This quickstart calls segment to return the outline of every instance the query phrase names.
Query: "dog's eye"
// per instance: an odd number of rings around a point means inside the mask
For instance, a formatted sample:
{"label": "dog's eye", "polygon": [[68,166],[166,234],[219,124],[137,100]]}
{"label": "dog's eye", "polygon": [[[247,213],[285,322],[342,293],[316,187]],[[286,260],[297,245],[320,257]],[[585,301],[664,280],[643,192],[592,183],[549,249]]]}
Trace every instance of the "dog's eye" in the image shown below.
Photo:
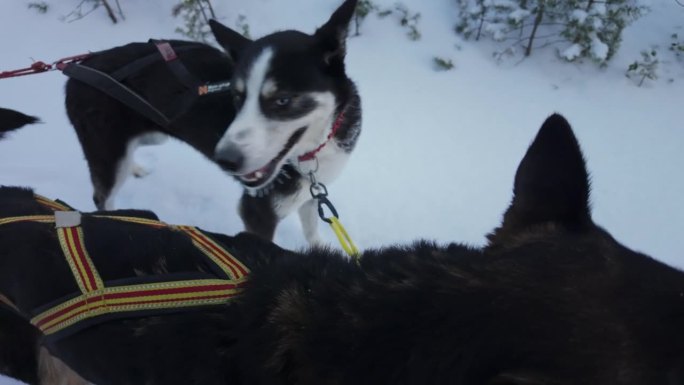
{"label": "dog's eye", "polygon": [[288,97],[279,97],[274,100],[274,103],[279,107],[286,107],[290,105],[292,100],[292,98]]}

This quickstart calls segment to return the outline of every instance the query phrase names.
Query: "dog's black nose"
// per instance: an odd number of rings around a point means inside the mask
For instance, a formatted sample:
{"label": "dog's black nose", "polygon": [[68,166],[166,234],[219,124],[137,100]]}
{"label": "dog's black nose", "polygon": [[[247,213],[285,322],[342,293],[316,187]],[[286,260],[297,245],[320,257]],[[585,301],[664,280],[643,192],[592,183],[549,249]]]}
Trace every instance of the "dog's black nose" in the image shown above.
{"label": "dog's black nose", "polygon": [[215,161],[225,170],[229,171],[234,172],[238,170],[242,167],[244,161],[244,157],[241,151],[237,147],[230,145],[218,150],[215,153]]}

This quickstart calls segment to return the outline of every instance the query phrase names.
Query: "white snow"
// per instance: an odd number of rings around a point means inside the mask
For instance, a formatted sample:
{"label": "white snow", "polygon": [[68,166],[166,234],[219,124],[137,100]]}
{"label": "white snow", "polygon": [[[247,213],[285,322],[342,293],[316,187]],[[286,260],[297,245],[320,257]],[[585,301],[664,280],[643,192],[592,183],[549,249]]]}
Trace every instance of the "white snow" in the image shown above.
{"label": "white snow", "polygon": [[487,6],[493,7],[508,8],[515,8],[519,6],[516,2],[517,1],[509,0],[485,0],[484,4]]}
{"label": "white snow", "polygon": [[560,53],[560,56],[565,59],[569,61],[571,61],[579,57],[582,51],[582,46],[576,43],[571,45]]}
{"label": "white snow", "polygon": [[[348,72],[358,84],[363,99],[364,123],[359,143],[340,179],[328,188],[345,227],[359,246],[367,248],[424,238],[483,245],[486,233],[497,226],[510,200],[515,169],[543,120],[555,111],[568,117],[584,149],[592,177],[594,219],[627,246],[684,268],[684,108],[684,66],[661,48],[661,78],[640,89],[623,76],[626,69],[646,47],[668,45],[671,34],[682,30],[684,8],[671,1],[652,2],[653,11],[626,29],[621,49],[605,69],[588,62],[582,65],[568,64],[548,50],[535,52],[527,61],[496,64],[491,57],[492,46],[485,42],[463,42],[453,31],[458,11],[453,0],[403,0],[410,10],[422,14],[418,27],[423,37],[417,42],[409,41],[394,19],[369,16],[361,27],[362,36],[349,39]],[[44,195],[61,199],[82,210],[93,210],[92,189],[80,146],[63,110],[63,75],[56,72],[0,81],[0,106],[39,116],[45,123],[24,128],[0,143],[0,184],[31,186]],[[174,38],[176,22],[170,15],[174,0],[121,1],[128,19],[119,25],[111,25],[100,10],[78,22],[64,23],[58,20],[77,4],[77,0],[50,1],[51,9],[45,16],[27,9],[23,1],[0,1],[0,71],[26,67],[33,59],[46,61],[150,38]],[[235,208],[241,192],[239,185],[187,145],[172,140],[165,145],[139,148],[135,160],[153,172],[144,178],[127,180],[116,199],[115,206],[151,209],[167,222],[188,224],[233,235],[243,229]],[[311,32],[325,21],[341,0],[225,0],[212,2],[225,22],[232,25],[239,14],[246,15],[252,36],[260,36],[276,29],[293,28]],[[296,217],[289,218],[279,226],[275,241],[286,248],[298,248],[306,245]],[[459,65],[453,71],[433,71],[433,58],[446,52]],[[322,237],[335,245],[334,234],[321,223]],[[377,0],[383,9],[393,7],[395,0]]]}
{"label": "white snow", "polygon": [[588,15],[586,11],[581,9],[576,9],[572,11],[570,20],[575,20],[580,24],[584,23]]}
{"label": "white snow", "polygon": [[591,54],[593,58],[600,62],[605,61],[608,55],[609,50],[609,46],[598,38],[597,34],[592,34],[591,39]]}
{"label": "white snow", "polygon": [[492,23],[487,23],[484,29],[492,35],[492,39],[496,41],[500,41],[505,38],[509,28],[508,24],[503,22],[501,23]]}
{"label": "white snow", "polygon": [[508,17],[511,21],[515,23],[519,23],[521,22],[531,14],[531,12],[525,9],[516,9],[510,13]]}
{"label": "white snow", "polygon": [[607,11],[606,5],[602,3],[598,2],[595,3],[594,2],[589,12],[593,15],[605,15]]}

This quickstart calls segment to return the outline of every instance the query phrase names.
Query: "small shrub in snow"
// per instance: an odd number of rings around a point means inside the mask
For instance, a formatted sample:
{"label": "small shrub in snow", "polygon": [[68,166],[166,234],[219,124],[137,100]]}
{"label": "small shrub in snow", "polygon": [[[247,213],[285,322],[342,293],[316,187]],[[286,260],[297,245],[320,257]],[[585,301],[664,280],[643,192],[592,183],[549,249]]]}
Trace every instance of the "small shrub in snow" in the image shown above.
{"label": "small shrub in snow", "polygon": [[210,0],[182,0],[173,7],[172,12],[173,16],[182,18],[183,22],[183,26],[176,28],[176,32],[181,34],[191,39],[206,42],[210,39],[211,33],[208,23],[209,19],[216,18]]}
{"label": "small shrub in snow", "polygon": [[244,15],[240,14],[237,19],[236,24],[237,27],[243,36],[249,39],[252,39],[250,31],[250,27],[248,23],[247,22],[247,17]]}
{"label": "small shrub in snow", "polygon": [[121,20],[125,19],[123,12],[118,0],[114,0],[117,10],[115,11],[113,6],[110,4],[110,0],[82,0],[70,13],[60,18],[64,21],[71,22],[82,19],[101,7],[103,7],[111,21],[115,24],[121,19]]}
{"label": "small shrub in snow", "polygon": [[407,36],[412,40],[420,40],[421,34],[417,27],[421,16],[420,13],[412,13],[403,3],[397,3],[394,8],[385,9],[381,9],[371,0],[359,0],[356,8],[354,17],[355,31],[355,36],[360,35],[360,26],[370,13],[375,13],[378,17],[383,18],[391,15],[395,15],[399,16],[399,25],[408,29]]}
{"label": "small shrub in snow", "polygon": [[454,67],[453,61],[450,59],[435,56],[433,59],[435,67],[437,70],[446,71],[453,69]]}
{"label": "small shrub in snow", "polygon": [[560,20],[564,26],[560,34],[570,44],[569,48],[561,52],[561,57],[570,61],[584,57],[589,58],[602,65],[612,58],[617,51],[621,42],[622,33],[625,27],[645,13],[649,9],[638,0],[566,0],[559,3],[556,11]]}
{"label": "small shrub in snow", "polygon": [[676,57],[681,59],[684,55],[684,41],[679,40],[679,36],[676,33],[671,35],[672,41],[669,48],[676,56]]}
{"label": "small shrub in snow", "polygon": [[46,2],[42,1],[38,1],[40,2],[31,2],[28,4],[28,8],[30,9],[34,9],[39,13],[43,13],[41,14],[47,13],[49,6]]}
{"label": "small shrub in snow", "polygon": [[658,78],[657,73],[659,62],[657,58],[657,52],[655,49],[641,52],[642,58],[641,60],[637,60],[629,66],[625,76],[637,82],[637,86],[641,87],[644,83],[646,79],[655,80]]}
{"label": "small shrub in snow", "polygon": [[400,3],[395,6],[395,11],[399,14],[400,18],[400,25],[408,29],[407,35],[410,39],[415,41],[420,39],[421,35],[417,27],[419,20],[421,16],[420,13],[411,13],[407,7],[403,4]]}
{"label": "small shrub in snow", "polygon": [[522,47],[526,57],[535,49],[553,45],[566,47],[559,50],[559,55],[569,61],[585,58],[590,58],[598,63],[603,64],[610,60],[619,47],[622,32],[627,25],[646,12],[648,8],[641,4],[641,0],[458,0],[460,7],[459,21],[455,30],[467,39],[477,40],[486,37],[509,44],[501,52],[517,52],[516,47]]}
{"label": "small shrub in snow", "polygon": [[354,17],[355,32],[355,36],[360,36],[360,26],[367,16],[373,12],[377,12],[378,8],[376,4],[371,0],[359,0],[356,7]]}
{"label": "small shrub in snow", "polygon": [[509,33],[520,27],[520,23],[529,16],[529,10],[519,6],[516,1],[508,0],[459,0],[460,10],[460,20],[456,27],[457,33],[461,34],[467,39],[471,39],[478,40],[483,37],[490,37],[496,41],[501,41],[506,39]]}

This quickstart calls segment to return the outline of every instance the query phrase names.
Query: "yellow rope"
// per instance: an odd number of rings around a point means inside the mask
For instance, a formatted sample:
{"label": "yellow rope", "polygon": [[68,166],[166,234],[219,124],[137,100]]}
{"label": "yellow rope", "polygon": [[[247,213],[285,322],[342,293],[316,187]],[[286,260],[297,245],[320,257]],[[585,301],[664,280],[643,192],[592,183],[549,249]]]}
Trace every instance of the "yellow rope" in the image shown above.
{"label": "yellow rope", "polygon": [[360,253],[357,247],[337,217],[333,216],[329,218],[331,227],[338,239],[340,244],[344,250],[348,254],[356,261],[358,261],[360,257]]}

